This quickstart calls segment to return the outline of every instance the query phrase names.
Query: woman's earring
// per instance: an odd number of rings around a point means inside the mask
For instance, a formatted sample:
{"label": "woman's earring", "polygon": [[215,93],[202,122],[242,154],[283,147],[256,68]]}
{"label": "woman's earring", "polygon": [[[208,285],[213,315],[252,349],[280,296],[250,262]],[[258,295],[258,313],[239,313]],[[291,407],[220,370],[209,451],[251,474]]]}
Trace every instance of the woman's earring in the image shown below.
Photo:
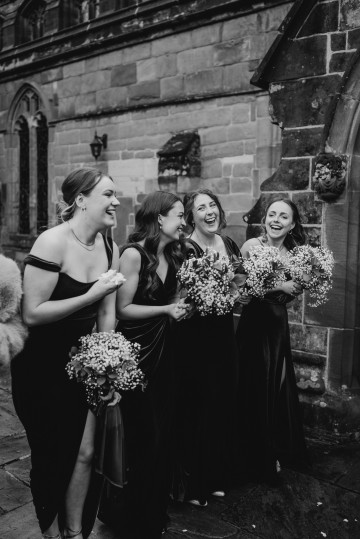
{"label": "woman's earring", "polygon": [[82,208],[81,206],[81,211],[86,211],[86,207],[84,205]]}

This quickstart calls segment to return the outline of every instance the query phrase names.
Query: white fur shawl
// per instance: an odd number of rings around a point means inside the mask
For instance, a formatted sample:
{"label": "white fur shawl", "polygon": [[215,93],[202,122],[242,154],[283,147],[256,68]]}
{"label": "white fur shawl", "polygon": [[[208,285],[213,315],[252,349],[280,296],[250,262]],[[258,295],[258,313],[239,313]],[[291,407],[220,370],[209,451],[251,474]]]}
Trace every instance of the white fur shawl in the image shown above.
{"label": "white fur shawl", "polygon": [[4,365],[9,363],[10,360],[22,350],[28,333],[26,327],[21,320],[20,311],[20,304],[22,293],[22,284],[20,271],[16,263],[11,259],[0,254],[0,364]]}

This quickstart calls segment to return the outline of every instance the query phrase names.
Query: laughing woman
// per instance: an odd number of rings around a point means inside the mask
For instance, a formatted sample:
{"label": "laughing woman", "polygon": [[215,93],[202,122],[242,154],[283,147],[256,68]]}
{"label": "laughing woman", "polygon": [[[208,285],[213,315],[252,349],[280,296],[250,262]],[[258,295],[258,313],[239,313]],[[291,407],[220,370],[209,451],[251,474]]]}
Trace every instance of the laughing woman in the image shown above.
{"label": "laughing woman", "polygon": [[157,191],[147,196],[136,214],[135,229],[120,254],[120,271],[128,277],[117,298],[118,329],[129,340],[140,344],[140,367],[145,374],[146,388],[127,392],[120,401],[124,420],[126,456],[128,460],[128,483],[121,492],[113,488],[102,499],[100,519],[124,532],[123,525],[126,519],[126,538],[137,539],[159,539],[166,524],[166,512],[170,478],[169,449],[172,420],[173,376],[173,346],[171,320],[180,321],[186,313],[186,306],[177,300],[177,286],[176,273],[182,260],[179,244],[179,237],[184,224],[184,209],[181,200],[171,193]]}
{"label": "laughing woman", "polygon": [[[279,483],[279,467],[277,462],[303,464],[307,462],[307,457],[296,383],[291,354],[290,337],[286,304],[303,291],[301,286],[292,280],[288,280],[269,293],[262,299],[253,298],[242,312],[236,334],[239,350],[241,376],[239,392],[241,419],[239,426],[240,452],[246,475],[253,475],[274,485]],[[266,209],[264,217],[265,232],[263,236],[247,240],[241,248],[242,257],[247,257],[252,246],[267,245],[278,248],[282,257],[286,257],[286,253],[297,245],[305,244],[305,234],[296,205],[290,199],[280,199],[271,202]]]}
{"label": "laughing woman", "polygon": [[111,268],[118,270],[118,251],[101,232],[115,224],[115,210],[118,205],[113,180],[97,170],[88,168],[74,171],[63,181],[62,192],[66,207],[62,215],[64,222],[41,234],[25,260],[23,317],[30,330],[24,350],[12,360],[12,392],[16,411],[25,428],[31,451],[31,492],[43,537],[47,539],[73,538],[82,539],[89,536],[96,516],[96,489],[89,491],[95,430],[95,417],[88,408],[84,386],[69,380],[65,368],[72,346],[78,346],[80,337],[91,333],[96,322],[98,331],[110,331],[115,327],[115,292],[118,287],[113,283],[98,280],[100,274]]}
{"label": "laughing woman", "polygon": [[[176,396],[175,445],[176,457],[173,495],[175,499],[188,502],[197,506],[206,506],[210,495],[224,496],[227,488],[232,470],[234,444],[238,365],[232,312],[226,314],[201,316],[197,313],[176,325],[176,329],[178,341],[176,371],[177,391]],[[224,212],[216,195],[206,188],[185,195],[184,201],[186,222],[193,229],[187,241],[187,256],[201,257],[207,249],[212,249],[228,259],[233,255],[239,256],[239,249],[232,239],[219,233],[226,224]]]}

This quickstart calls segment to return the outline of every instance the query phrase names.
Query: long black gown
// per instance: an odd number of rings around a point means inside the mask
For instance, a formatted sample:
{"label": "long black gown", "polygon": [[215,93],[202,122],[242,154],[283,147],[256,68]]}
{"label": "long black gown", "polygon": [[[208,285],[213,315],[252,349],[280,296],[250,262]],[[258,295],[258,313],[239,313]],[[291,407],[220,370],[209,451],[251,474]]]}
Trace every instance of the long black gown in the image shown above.
{"label": "long black gown", "polygon": [[[237,407],[236,403],[238,368],[238,356],[234,332],[233,312],[222,315],[213,315],[201,316],[197,314],[176,324],[177,341],[176,382],[175,450],[173,496],[176,500],[183,501],[197,499],[203,504],[212,492],[220,490],[227,491],[232,472]],[[225,236],[223,240],[229,257],[233,255],[240,256],[239,249],[233,240]],[[197,243],[190,239],[187,256],[193,255],[197,257],[202,256],[204,252]]]}
{"label": "long black gown", "polygon": [[[85,392],[82,385],[70,380],[65,370],[72,346],[78,346],[79,337],[91,333],[95,323],[100,301],[96,302],[58,321],[29,328],[29,337],[22,352],[14,358],[11,365],[12,383],[12,392],[15,409],[25,429],[30,447],[32,467],[30,474],[30,484],[36,512],[41,530],[46,531],[59,513],[60,525],[63,520],[64,500],[66,491],[70,481],[78,454],[88,413]],[[41,259],[29,254],[24,262],[44,270],[59,273],[58,281],[49,300],[54,301],[80,296],[86,293],[94,283],[79,282],[63,272],[58,264]],[[94,473],[86,502],[83,515],[83,536],[88,537],[95,521],[101,480]],[[108,259],[108,269],[112,262],[112,244],[108,244],[104,236],[104,242]]]}
{"label": "long black gown", "polygon": [[[146,388],[125,392],[120,402],[124,424],[126,458],[128,467],[127,475],[128,483],[121,489],[109,485],[103,495],[99,516],[101,520],[119,531],[124,538],[139,539],[158,539],[161,535],[167,519],[166,511],[168,503],[170,476],[170,467],[169,454],[170,448],[173,405],[173,378],[174,374],[172,357],[173,351],[170,320],[167,314],[145,319],[119,321],[117,328],[126,338],[141,345],[139,366],[145,374]],[[177,284],[175,272],[170,265],[164,282],[155,274],[156,287],[151,300],[144,292],[148,277],[147,269],[148,259],[145,249],[135,242],[124,246],[121,253],[127,248],[136,248],[141,256],[141,267],[138,287],[133,300],[133,304],[159,306],[168,304],[176,291]]]}
{"label": "long black gown", "polygon": [[301,465],[308,463],[296,382],[291,352],[288,318],[286,303],[295,298],[281,292],[270,292],[262,300],[254,298],[243,308],[236,334],[239,351],[240,379],[239,390],[239,408],[240,412],[238,432],[239,436],[239,471],[248,476],[273,481],[276,477],[276,459],[281,463]]}

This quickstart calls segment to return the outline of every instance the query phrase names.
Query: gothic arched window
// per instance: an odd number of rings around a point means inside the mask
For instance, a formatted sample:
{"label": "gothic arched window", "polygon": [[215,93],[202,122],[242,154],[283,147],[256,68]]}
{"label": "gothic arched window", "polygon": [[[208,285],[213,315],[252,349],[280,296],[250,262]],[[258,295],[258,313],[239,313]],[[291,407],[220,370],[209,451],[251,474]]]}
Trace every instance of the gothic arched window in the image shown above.
{"label": "gothic arched window", "polygon": [[23,43],[37,39],[44,35],[45,18],[46,8],[46,2],[36,0],[32,0],[24,5],[22,9],[19,11],[18,18],[18,30],[17,35],[18,43]]}
{"label": "gothic arched window", "polygon": [[30,194],[30,147],[29,126],[25,117],[21,116],[17,123],[17,129],[19,137],[19,234],[30,234],[30,229],[29,198]]}
{"label": "gothic arched window", "polygon": [[49,140],[47,119],[42,110],[42,102],[35,90],[27,86],[20,95],[14,111],[15,129],[18,135],[18,141],[17,145],[18,151],[18,201],[13,203],[18,207],[18,224],[17,231],[21,234],[35,234],[42,231],[48,225],[48,144]]}

